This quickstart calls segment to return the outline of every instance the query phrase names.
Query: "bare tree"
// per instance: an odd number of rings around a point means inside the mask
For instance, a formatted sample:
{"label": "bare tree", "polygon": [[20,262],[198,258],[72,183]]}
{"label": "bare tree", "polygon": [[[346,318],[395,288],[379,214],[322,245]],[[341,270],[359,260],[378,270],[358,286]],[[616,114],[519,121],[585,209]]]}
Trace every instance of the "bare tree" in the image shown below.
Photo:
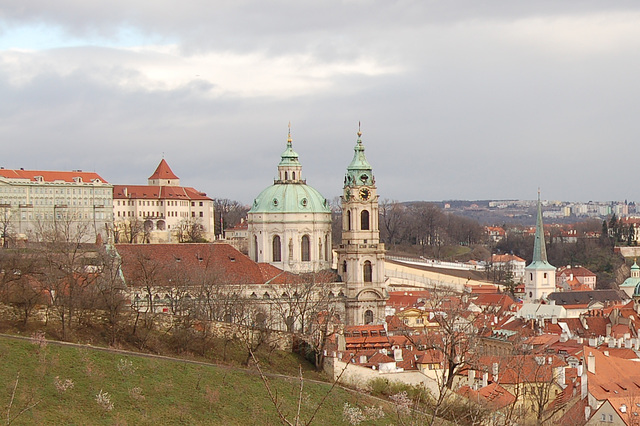
{"label": "bare tree", "polygon": [[225,228],[232,227],[240,223],[241,219],[245,218],[249,209],[237,201],[226,199],[219,199],[217,198],[213,200],[216,218],[215,229],[216,235],[222,235]]}
{"label": "bare tree", "polygon": [[405,206],[397,201],[392,201],[384,199],[380,204],[379,208],[382,225],[381,230],[382,237],[387,245],[394,246],[400,238],[407,221]]}
{"label": "bare tree", "polygon": [[110,333],[110,343],[115,344],[122,325],[122,315],[127,303],[125,296],[126,286],[123,279],[121,269],[121,260],[113,246],[107,246],[100,249],[98,253],[98,266],[97,277],[94,289],[97,302],[97,307],[105,312]]}
{"label": "bare tree", "polygon": [[37,247],[38,255],[42,261],[43,273],[41,282],[49,297],[50,308],[57,314],[61,324],[62,338],[66,340],[69,329],[72,325],[72,321],[86,291],[93,283],[95,276],[88,267],[88,260],[95,252],[95,245],[88,246],[85,242],[90,234],[90,224],[77,220],[74,214],[56,213],[54,223],[39,222],[38,226],[42,241]]}
{"label": "bare tree", "polygon": [[2,248],[7,248],[14,243],[14,222],[10,204],[0,204],[0,237],[2,244]]}
{"label": "bare tree", "polygon": [[178,238],[179,242],[184,243],[197,243],[208,242],[204,236],[204,228],[201,219],[193,217],[194,218],[187,218],[182,220],[179,225],[177,230],[178,234]]}

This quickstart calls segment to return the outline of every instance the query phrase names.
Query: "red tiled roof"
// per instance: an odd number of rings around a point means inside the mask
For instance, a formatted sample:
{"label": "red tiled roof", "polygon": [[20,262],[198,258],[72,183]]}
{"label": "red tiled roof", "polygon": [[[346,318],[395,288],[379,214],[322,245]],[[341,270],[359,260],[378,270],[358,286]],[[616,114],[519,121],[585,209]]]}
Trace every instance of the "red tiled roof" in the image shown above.
{"label": "red tiled roof", "polygon": [[525,260],[517,256],[510,254],[504,254],[500,255],[496,254],[492,254],[492,262],[505,263],[513,261],[514,262],[525,262]]}
{"label": "red tiled roof", "polygon": [[532,383],[547,382],[553,378],[553,368],[567,365],[559,356],[551,355],[543,356],[541,355],[518,355],[509,357],[487,356],[483,356],[478,359],[478,368],[486,367],[491,374],[494,362],[498,364],[498,382],[502,384]]}
{"label": "red tiled roof", "polygon": [[430,291],[396,291],[394,292],[389,292],[389,298],[386,303],[387,306],[396,307],[411,307],[416,305],[419,300],[426,299],[430,297]]}
{"label": "red tiled roof", "polygon": [[486,404],[497,409],[499,409],[509,405],[515,402],[516,397],[497,383],[492,383],[475,391],[468,386],[462,386],[458,391],[459,394],[466,397],[472,401],[481,401]]}
{"label": "red tiled roof", "polygon": [[559,418],[557,424],[566,425],[583,425],[586,423],[585,416],[585,409],[588,405],[588,398],[580,399],[576,397],[577,401]]}
{"label": "red tiled roof", "polygon": [[148,179],[179,179],[172,171],[165,159],[162,159],[155,171]]}
{"label": "red tiled roof", "polygon": [[198,191],[191,187],[169,186],[132,185],[114,185],[113,190],[113,199],[159,199],[182,200],[213,200],[207,197],[205,193]]}
{"label": "red tiled roof", "polygon": [[[221,284],[264,284],[269,281],[273,284],[293,283],[301,277],[283,271],[270,265],[257,263],[228,244],[215,244],[117,244],[116,248],[122,259],[122,267],[125,278],[128,284],[134,286],[143,284],[145,273],[149,274],[152,269],[157,276],[157,280],[153,285],[162,285],[170,278],[171,274],[179,268],[183,276],[193,271],[209,270]],[[146,270],[140,267],[144,265]]]}
{"label": "red tiled roof", "polygon": [[602,401],[609,398],[626,396],[635,398],[640,397],[640,371],[638,362],[611,356],[607,356],[601,351],[595,348],[584,346],[583,353],[585,365],[588,365],[588,359],[590,354],[594,355],[595,370],[595,374],[588,372],[588,368],[585,368],[588,376],[587,384],[590,394],[594,396],[597,400]]}
{"label": "red tiled roof", "polygon": [[62,181],[71,183],[74,182],[74,178],[78,177],[82,178],[82,181],[88,183],[97,179],[98,180],[104,183],[109,183],[96,173],[94,172],[70,171],[52,171],[12,169],[0,169],[0,176],[10,179],[27,179],[32,182],[36,181],[36,177],[41,177],[46,182]]}

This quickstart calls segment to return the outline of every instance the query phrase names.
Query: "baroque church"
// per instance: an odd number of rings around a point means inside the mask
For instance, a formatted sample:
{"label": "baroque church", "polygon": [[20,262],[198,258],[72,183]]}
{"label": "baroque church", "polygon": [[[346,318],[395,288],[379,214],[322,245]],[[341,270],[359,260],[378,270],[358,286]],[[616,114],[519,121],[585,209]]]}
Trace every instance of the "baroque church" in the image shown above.
{"label": "baroque church", "polygon": [[[290,128],[286,148],[277,167],[278,173],[273,184],[262,191],[255,199],[248,215],[249,256],[256,262],[268,263],[285,271],[295,273],[314,273],[331,268],[334,263],[334,254],[331,237],[332,215],[328,201],[303,178],[302,169],[298,154],[293,150]],[[341,199],[342,205],[342,225],[341,240],[336,249],[338,275],[342,279],[346,319],[348,325],[383,323],[385,319],[384,308],[388,297],[384,273],[385,248],[379,237],[378,196],[372,166],[368,163],[359,130],[352,161],[347,167]]]}

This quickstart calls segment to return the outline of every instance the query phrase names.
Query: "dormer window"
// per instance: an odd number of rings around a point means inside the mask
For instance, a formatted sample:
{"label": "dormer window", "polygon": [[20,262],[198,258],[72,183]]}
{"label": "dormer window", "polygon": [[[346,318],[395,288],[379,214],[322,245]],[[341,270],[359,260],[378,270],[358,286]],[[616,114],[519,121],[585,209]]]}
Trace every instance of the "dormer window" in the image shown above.
{"label": "dormer window", "polygon": [[82,183],[82,177],[73,177],[73,182],[78,183]]}
{"label": "dormer window", "polygon": [[36,182],[40,182],[40,183],[44,182],[44,180],[43,176],[35,176],[34,179]]}

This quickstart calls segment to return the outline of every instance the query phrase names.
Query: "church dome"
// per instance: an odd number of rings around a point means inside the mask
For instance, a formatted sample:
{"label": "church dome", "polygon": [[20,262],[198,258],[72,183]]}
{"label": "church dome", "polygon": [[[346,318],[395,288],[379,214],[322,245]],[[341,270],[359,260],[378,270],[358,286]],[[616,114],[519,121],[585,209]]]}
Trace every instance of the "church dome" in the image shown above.
{"label": "church dome", "polygon": [[306,180],[302,178],[302,167],[299,161],[298,154],[293,150],[290,129],[289,131],[286,149],[281,155],[281,160],[278,166],[278,178],[274,180],[274,184],[261,192],[255,200],[249,213],[319,213],[330,214],[331,210],[326,199],[316,190],[306,184]]}
{"label": "church dome", "polygon": [[256,198],[249,213],[330,213],[329,205],[326,199],[316,190],[312,187],[303,183],[275,183],[261,192]]}

